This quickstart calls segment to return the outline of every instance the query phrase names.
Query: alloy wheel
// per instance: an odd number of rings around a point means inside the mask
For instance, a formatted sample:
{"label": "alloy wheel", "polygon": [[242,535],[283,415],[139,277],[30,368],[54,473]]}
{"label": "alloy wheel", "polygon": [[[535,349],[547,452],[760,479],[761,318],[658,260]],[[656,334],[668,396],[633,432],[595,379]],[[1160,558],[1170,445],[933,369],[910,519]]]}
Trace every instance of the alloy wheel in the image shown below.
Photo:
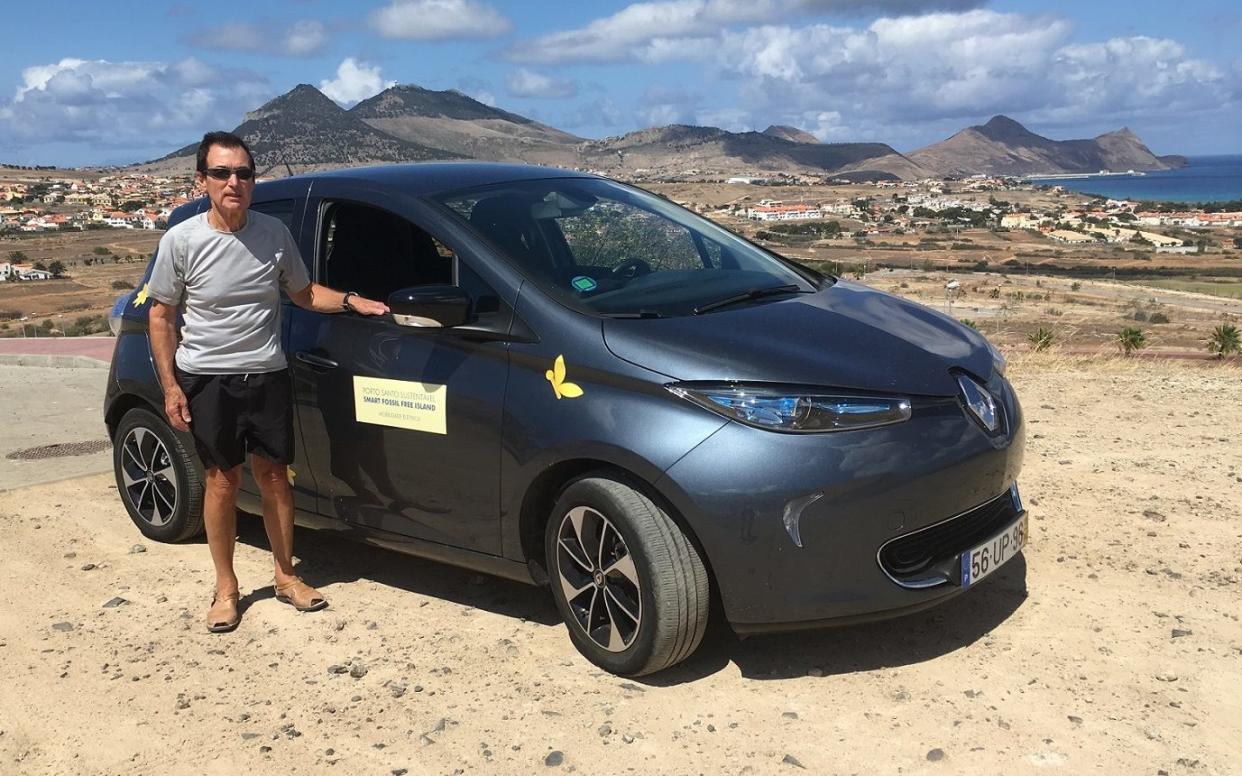
{"label": "alloy wheel", "polygon": [[176,475],[168,449],[155,433],[145,427],[135,427],[125,436],[121,453],[121,469],[123,485],[127,498],[139,516],[153,526],[163,526],[172,518],[177,502],[178,492]]}
{"label": "alloy wheel", "polygon": [[642,587],[633,558],[620,532],[603,514],[589,507],[580,506],[569,510],[562,519],[558,532],[556,553],[558,578],[566,601],[577,625],[598,646],[610,652],[622,652],[635,642],[642,618]]}

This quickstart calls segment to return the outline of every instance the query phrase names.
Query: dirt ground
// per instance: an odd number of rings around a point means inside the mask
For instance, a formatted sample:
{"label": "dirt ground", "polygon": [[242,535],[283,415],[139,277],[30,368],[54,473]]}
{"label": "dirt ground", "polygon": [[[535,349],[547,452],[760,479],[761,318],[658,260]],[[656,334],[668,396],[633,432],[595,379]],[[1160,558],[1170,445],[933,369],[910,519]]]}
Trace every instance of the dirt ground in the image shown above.
{"label": "dirt ground", "polygon": [[1027,414],[1027,457],[1021,485],[1032,520],[1033,544],[977,589],[939,608],[896,621],[829,631],[738,639],[719,626],[689,662],[657,676],[628,681],[598,671],[573,651],[546,592],[300,530],[296,539],[304,575],[331,598],[327,611],[303,615],[271,598],[269,557],[258,519],[242,520],[237,558],[244,596],[243,623],[233,635],[208,635],[202,624],[212,584],[205,544],[163,545],[144,540],[126,517],[108,474],[0,492],[0,667],[0,772],[27,774],[267,773],[527,773],[534,772],[716,774],[1028,773],[1229,774],[1242,772],[1242,624],[1238,623],[1242,563],[1239,368],[1193,362],[1086,361],[1046,355],[1020,357],[1010,366]]}
{"label": "dirt ground", "polygon": [[[67,277],[55,280],[0,283],[0,317],[11,323],[8,329],[0,328],[0,336],[11,336],[19,329],[15,319],[26,315],[34,324],[50,318],[58,328],[80,316],[106,314],[125,289],[111,286],[118,281],[131,288],[140,281],[163,231],[106,229],[93,231],[30,235],[0,239],[0,261],[8,261],[11,252],[23,252],[31,263],[60,261],[65,265]],[[95,254],[96,248],[107,250],[107,255]]]}

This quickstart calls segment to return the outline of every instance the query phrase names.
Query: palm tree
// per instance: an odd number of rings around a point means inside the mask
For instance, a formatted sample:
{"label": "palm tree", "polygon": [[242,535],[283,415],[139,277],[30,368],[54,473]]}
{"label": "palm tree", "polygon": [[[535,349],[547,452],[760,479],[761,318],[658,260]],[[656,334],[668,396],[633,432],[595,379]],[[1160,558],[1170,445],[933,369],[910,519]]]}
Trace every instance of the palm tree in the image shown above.
{"label": "palm tree", "polygon": [[1140,350],[1146,346],[1146,341],[1143,333],[1140,329],[1133,327],[1127,327],[1118,333],[1116,343],[1125,356],[1130,356],[1133,351]]}
{"label": "palm tree", "polygon": [[1230,354],[1242,351],[1242,336],[1234,324],[1226,323],[1216,327],[1207,341],[1207,347],[1209,351],[1215,353],[1221,358]]}

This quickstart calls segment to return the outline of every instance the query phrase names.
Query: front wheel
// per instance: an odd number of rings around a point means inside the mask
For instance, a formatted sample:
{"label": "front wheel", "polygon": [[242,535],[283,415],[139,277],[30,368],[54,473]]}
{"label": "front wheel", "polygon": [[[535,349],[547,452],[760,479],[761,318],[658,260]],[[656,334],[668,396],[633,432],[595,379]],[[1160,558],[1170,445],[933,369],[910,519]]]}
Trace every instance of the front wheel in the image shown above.
{"label": "front wheel", "polygon": [[559,496],[545,532],[545,552],[554,599],[576,647],[589,661],[617,675],[638,676],[659,671],[686,659],[700,644],[707,624],[710,599],[708,575],[698,551],[677,524],[645,495],[623,482],[603,476],[591,476],[571,482]]}
{"label": "front wheel", "polygon": [[144,408],[134,408],[123,416],[114,438],[114,471],[119,493],[129,515],[144,536],[160,542],[179,542],[193,537],[202,532],[203,478],[193,454],[163,418]]}

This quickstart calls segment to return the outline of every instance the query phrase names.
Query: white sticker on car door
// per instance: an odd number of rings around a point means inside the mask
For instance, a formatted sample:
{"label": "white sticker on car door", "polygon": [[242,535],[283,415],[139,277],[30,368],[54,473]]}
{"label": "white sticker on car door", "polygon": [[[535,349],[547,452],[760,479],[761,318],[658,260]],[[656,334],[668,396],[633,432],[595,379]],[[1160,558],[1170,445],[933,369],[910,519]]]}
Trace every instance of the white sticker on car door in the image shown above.
{"label": "white sticker on car door", "polygon": [[355,411],[356,419],[361,422],[407,429],[429,433],[446,434],[446,412],[447,386],[420,382],[355,376],[353,378]]}

